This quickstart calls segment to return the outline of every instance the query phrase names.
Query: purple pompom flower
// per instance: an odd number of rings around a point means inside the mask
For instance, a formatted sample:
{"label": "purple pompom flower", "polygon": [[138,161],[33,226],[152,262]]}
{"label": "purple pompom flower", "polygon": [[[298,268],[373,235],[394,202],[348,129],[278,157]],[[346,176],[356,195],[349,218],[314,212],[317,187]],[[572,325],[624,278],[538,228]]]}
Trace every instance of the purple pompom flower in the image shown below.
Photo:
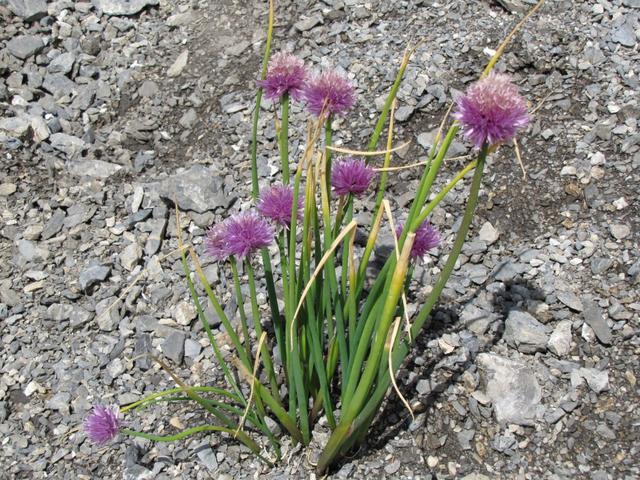
{"label": "purple pompom flower", "polygon": [[359,160],[352,157],[346,157],[346,158],[336,161],[333,166],[331,174],[331,184],[335,193],[340,196],[346,195],[350,193],[356,196],[363,194],[368,188],[371,181],[374,175],[373,169],[367,165],[363,160]]}
{"label": "purple pompom flower", "polygon": [[[275,185],[262,193],[260,201],[257,206],[258,210],[263,216],[272,220],[284,227],[288,227],[291,223],[294,194],[292,187],[285,185]],[[298,199],[297,217],[300,221],[302,218],[303,200],[300,196]]]}
{"label": "purple pompom flower", "polygon": [[120,409],[116,406],[110,406],[96,405],[84,421],[84,430],[89,439],[95,443],[100,444],[104,444],[116,437],[120,429],[121,423],[118,417]]}
{"label": "purple pompom flower", "polygon": [[471,85],[465,94],[458,99],[457,104],[458,109],[454,116],[460,123],[466,138],[474,144],[477,148],[481,148],[486,142],[490,145],[506,142],[514,138],[517,130],[526,126],[528,122],[528,118],[525,100],[520,96],[517,86],[512,83],[509,75],[492,72],[486,77]]}
{"label": "purple pompom flower", "polygon": [[327,114],[341,115],[346,113],[354,104],[356,97],[353,85],[347,78],[332,70],[329,70],[322,73],[310,81],[307,85],[304,92],[305,97],[308,103],[308,108],[313,115],[319,117],[323,111]]}
{"label": "purple pompom flower", "polygon": [[207,233],[204,241],[205,251],[213,258],[218,261],[225,261],[230,255],[226,235],[226,227],[224,221],[210,228]]}
{"label": "purple pompom flower", "polygon": [[228,255],[232,255],[239,258],[243,258],[256,250],[269,245],[273,241],[275,234],[273,227],[263,218],[253,211],[238,213],[230,217],[223,222],[221,235],[224,243],[224,252]]}
{"label": "purple pompom flower", "polygon": [[272,56],[269,62],[266,76],[264,80],[258,80],[258,85],[264,89],[266,98],[274,101],[280,100],[283,95],[287,94],[295,100],[299,100],[302,96],[304,86],[307,74],[303,61],[294,55],[284,52],[278,52]]}
{"label": "purple pompom flower", "polygon": [[[421,258],[430,250],[436,247],[440,244],[441,240],[439,233],[428,221],[424,221],[417,229],[415,233],[415,237],[410,254],[411,259]],[[396,235],[399,239],[404,227],[402,223],[399,223],[396,228]]]}

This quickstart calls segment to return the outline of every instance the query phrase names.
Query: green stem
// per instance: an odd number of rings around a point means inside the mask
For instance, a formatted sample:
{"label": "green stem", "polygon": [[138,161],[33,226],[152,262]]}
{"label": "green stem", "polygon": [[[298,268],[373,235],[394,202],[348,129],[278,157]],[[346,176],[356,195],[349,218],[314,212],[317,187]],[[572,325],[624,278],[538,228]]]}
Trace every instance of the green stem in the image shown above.
{"label": "green stem", "polygon": [[280,152],[282,168],[283,182],[286,186],[290,182],[289,173],[289,159],[288,144],[289,140],[288,135],[289,111],[289,105],[290,101],[289,96],[286,92],[281,99],[282,115],[281,128],[279,140],[280,146]]}
{"label": "green stem", "polygon": [[[263,333],[259,309],[257,302],[257,294],[254,271],[249,258],[247,258],[244,264],[248,274],[252,311],[253,321],[254,326],[258,338],[261,338]],[[273,364],[269,350],[266,342],[264,342],[261,349],[261,355],[269,378],[271,390],[274,396],[278,396],[279,392]]]}
{"label": "green stem", "polygon": [[241,289],[236,259],[233,256],[229,258],[232,270],[234,286],[241,322],[242,331],[243,331],[245,351],[249,360],[252,361],[251,347],[250,342],[251,338],[249,333],[243,295]]}

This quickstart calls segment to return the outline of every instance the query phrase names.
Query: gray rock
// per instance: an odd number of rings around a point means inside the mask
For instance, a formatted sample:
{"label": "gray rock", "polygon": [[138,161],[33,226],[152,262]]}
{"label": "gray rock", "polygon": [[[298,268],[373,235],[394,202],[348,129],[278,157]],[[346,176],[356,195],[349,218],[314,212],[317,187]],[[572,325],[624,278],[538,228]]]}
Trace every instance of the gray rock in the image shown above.
{"label": "gray rock", "polygon": [[64,74],[56,73],[57,74],[49,73],[45,76],[42,84],[42,88],[53,95],[56,100],[62,97],[71,96],[78,88],[78,86]]}
{"label": "gray rock", "polygon": [[185,344],[185,351],[184,356],[194,359],[201,353],[202,349],[201,345],[196,341],[190,339],[186,339]]}
{"label": "gray rock", "polygon": [[234,196],[224,192],[223,187],[223,181],[218,174],[202,165],[195,165],[186,171],[171,177],[158,186],[158,194],[172,205],[175,199],[180,209],[194,211],[198,213],[203,213],[220,208],[226,210],[235,200]]}
{"label": "gray rock", "polygon": [[594,275],[601,274],[605,272],[610,268],[614,261],[610,258],[593,257],[591,261],[591,270]]}
{"label": "gray rock", "polygon": [[177,13],[169,16],[165,22],[166,25],[170,27],[174,27],[187,25],[193,22],[197,18],[192,10],[182,13]]}
{"label": "gray rock", "polygon": [[111,16],[130,16],[138,13],[148,6],[155,6],[159,4],[159,0],[92,0],[93,5],[100,10],[106,15]]}
{"label": "gray rock", "polygon": [[0,184],[0,196],[5,197],[7,197],[11,195],[17,191],[17,187],[16,184],[12,183],[4,183]]}
{"label": "gray rock", "polygon": [[79,277],[79,282],[81,290],[86,290],[99,283],[106,280],[110,273],[110,267],[101,265],[91,265],[82,271]]}
{"label": "gray rock", "polygon": [[72,328],[76,328],[88,322],[92,317],[92,313],[78,305],[72,304],[59,304],[51,304],[47,310],[47,318],[54,321],[59,321],[70,320],[70,325]]}
{"label": "gray rock", "polygon": [[190,129],[196,121],[197,119],[197,113],[194,108],[190,108],[188,111],[183,114],[179,121],[179,123],[182,127],[186,129]]}
{"label": "gray rock", "polygon": [[40,247],[35,243],[28,240],[22,239],[17,241],[18,251],[21,257],[28,262],[38,260],[43,260],[49,257],[49,252],[46,248]]}
{"label": "gray rock", "polygon": [[160,91],[157,83],[153,81],[147,80],[142,83],[142,84],[138,90],[138,94],[143,97],[148,98],[155,96]]}
{"label": "gray rock", "polygon": [[495,276],[496,280],[503,282],[507,282],[512,280],[520,273],[520,269],[517,265],[510,261],[508,261],[501,264],[496,271]]}
{"label": "gray rock", "polygon": [[508,344],[524,353],[534,353],[540,351],[542,352],[546,350],[548,339],[548,327],[539,322],[532,316],[525,312],[513,310],[509,314],[505,324],[505,331],[503,337]]}
{"label": "gray rock", "polygon": [[583,299],[583,307],[584,305],[583,316],[585,321],[591,328],[600,342],[605,345],[611,345],[612,341],[612,334],[601,309],[596,302],[588,299]]}
{"label": "gray rock", "polygon": [[298,30],[302,32],[307,31],[320,24],[323,22],[322,16],[320,14],[316,14],[312,16],[301,20],[295,23],[294,27]]}
{"label": "gray rock", "polygon": [[568,291],[560,291],[557,295],[558,300],[565,305],[571,309],[575,311],[579,312],[583,310],[583,305],[579,297],[575,293]]}
{"label": "gray rock", "polygon": [[30,122],[26,119],[21,117],[6,117],[1,119],[0,120],[0,130],[7,132],[10,135],[17,138],[20,138],[26,135],[29,130],[30,126]]}
{"label": "gray rock", "polygon": [[583,380],[585,380],[590,389],[597,393],[609,390],[608,372],[595,369],[596,368],[580,368],[571,372],[571,385],[575,388],[582,384]]}
{"label": "gray rock", "polygon": [[15,57],[23,60],[29,58],[29,57],[38,53],[44,48],[44,43],[40,37],[32,35],[20,35],[9,40],[6,45],[9,52]]}
{"label": "gray rock", "polygon": [[614,43],[618,43],[626,47],[634,47],[636,41],[636,37],[632,21],[630,19],[614,29],[611,35],[611,39]]}
{"label": "gray rock", "polygon": [[640,9],[640,0],[622,0],[622,4],[625,6],[633,8],[637,8]]}
{"label": "gray rock", "polygon": [[59,55],[53,59],[47,67],[47,71],[51,73],[59,73],[66,74],[70,72],[76,60],[74,53],[66,52]]}
{"label": "gray rock", "polygon": [[101,160],[93,159],[89,160],[85,160],[78,162],[73,162],[69,167],[70,174],[71,173],[78,176],[86,176],[101,179],[106,179],[113,175],[122,169],[122,166]]}
{"label": "gray rock", "polygon": [[143,254],[141,247],[136,243],[131,243],[120,253],[119,258],[121,264],[127,271],[132,271],[142,258]]}
{"label": "gray rock", "polygon": [[172,77],[176,77],[180,75],[186,66],[188,61],[189,52],[185,48],[178,56],[174,62],[167,71],[167,76]]}
{"label": "gray rock", "polygon": [[55,133],[51,135],[50,140],[52,147],[66,154],[68,158],[74,158],[79,155],[86,146],[85,142],[81,139],[77,137],[63,133]]}
{"label": "gray rock", "polygon": [[413,106],[407,106],[409,105],[405,106],[402,106],[397,109],[395,113],[395,118],[398,122],[402,122],[406,121],[410,118],[413,113],[415,109]]}
{"label": "gray rock", "polygon": [[151,256],[159,251],[164,237],[168,221],[167,218],[162,218],[158,219],[153,219],[148,221],[147,224],[152,228],[145,244],[144,250],[146,255]]}
{"label": "gray rock", "polygon": [[208,446],[203,449],[200,449],[197,453],[198,458],[203,465],[212,473],[217,471],[219,467],[215,452]]}
{"label": "gray rock", "polygon": [[482,226],[479,232],[478,237],[480,241],[484,241],[487,245],[491,245],[497,241],[499,237],[499,232],[495,229],[491,223],[487,221]]}
{"label": "gray rock", "polygon": [[173,332],[167,337],[162,345],[162,352],[170,359],[178,365],[182,363],[184,355],[185,341],[185,334],[181,332]]}
{"label": "gray rock", "polygon": [[26,22],[34,22],[46,16],[48,12],[47,5],[45,0],[8,0],[8,7],[15,15],[22,18]]}
{"label": "gray rock", "polygon": [[104,331],[113,331],[118,325],[120,321],[120,313],[119,313],[121,302],[117,301],[117,297],[112,296],[102,300],[96,304],[95,309],[97,323],[100,329]]}
{"label": "gray rock", "polygon": [[136,367],[142,370],[148,370],[152,365],[152,360],[147,354],[152,352],[152,343],[151,336],[147,333],[143,333],[138,336],[135,344],[134,351],[134,357],[136,357],[135,364],[136,362]]}
{"label": "gray rock", "polygon": [[495,416],[499,423],[514,423],[520,425],[534,425],[537,411],[542,397],[541,389],[533,373],[530,368],[521,363],[493,354],[481,353],[477,358],[482,380],[485,386],[486,393],[493,403]]}
{"label": "gray rock", "polygon": [[33,139],[35,143],[40,143],[45,140],[48,139],[51,133],[48,126],[42,117],[38,116],[32,116],[30,123],[33,134]]}
{"label": "gray rock", "polygon": [[571,326],[572,328],[572,322],[568,320],[563,320],[558,323],[550,337],[547,346],[550,351],[559,357],[563,356],[568,354],[570,350],[572,337]]}
{"label": "gray rock", "polygon": [[629,226],[624,224],[615,224],[610,227],[611,234],[618,240],[622,240],[626,238],[631,234],[631,230]]}

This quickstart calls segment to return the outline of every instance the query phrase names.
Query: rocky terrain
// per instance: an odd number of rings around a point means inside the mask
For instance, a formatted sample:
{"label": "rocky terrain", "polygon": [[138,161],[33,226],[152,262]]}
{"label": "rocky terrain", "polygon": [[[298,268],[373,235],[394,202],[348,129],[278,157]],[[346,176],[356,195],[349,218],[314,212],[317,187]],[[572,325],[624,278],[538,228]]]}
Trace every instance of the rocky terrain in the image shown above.
{"label": "rocky terrain", "polygon": [[[266,2],[254,0],[94,0],[90,1],[0,0],[0,398],[1,478],[107,479],[314,478],[312,463],[329,433],[320,426],[308,451],[285,444],[285,460],[270,470],[233,441],[214,434],[163,445],[128,437],[102,448],[92,445],[79,427],[95,402],[126,404],[174,383],[144,353],[163,355],[188,384],[215,384],[222,376],[192,308],[178,257],[174,200],[182,211],[182,232],[200,253],[204,232],[212,223],[250,204],[249,144],[254,92],[264,46]],[[489,163],[473,229],[431,325],[399,373],[399,383],[417,413],[414,420],[392,394],[367,444],[335,469],[331,478],[512,479],[632,479],[640,477],[640,386],[640,231],[640,106],[640,0],[549,1],[516,37],[497,68],[511,73],[534,110],[530,127],[518,138],[526,179],[511,146],[504,146]],[[429,0],[293,0],[277,3],[274,48],[293,50],[316,69],[328,64],[349,74],[357,86],[358,102],[352,114],[336,121],[336,142],[356,149],[365,146],[406,45],[420,41],[400,90],[396,139],[412,143],[392,159],[395,166],[423,160],[451,98],[476,78],[497,45],[534,1],[526,0],[433,1]],[[413,302],[421,302],[440,269],[460,218],[469,185],[457,187],[432,215],[446,242],[415,274]],[[133,427],[166,434],[201,421],[202,413],[177,406],[158,405],[127,418]],[[260,180],[266,185],[279,173],[272,105],[265,101],[260,124]],[[419,170],[395,172],[389,198],[400,217],[411,202]],[[205,273],[235,315],[228,275],[203,256]],[[308,114],[297,104],[292,111],[293,158],[300,154]],[[441,184],[452,177],[465,161],[453,159],[444,165]],[[369,196],[356,207],[365,221],[373,199]],[[470,152],[461,139],[451,147],[455,158]],[[220,339],[224,337],[212,311],[208,313]]]}

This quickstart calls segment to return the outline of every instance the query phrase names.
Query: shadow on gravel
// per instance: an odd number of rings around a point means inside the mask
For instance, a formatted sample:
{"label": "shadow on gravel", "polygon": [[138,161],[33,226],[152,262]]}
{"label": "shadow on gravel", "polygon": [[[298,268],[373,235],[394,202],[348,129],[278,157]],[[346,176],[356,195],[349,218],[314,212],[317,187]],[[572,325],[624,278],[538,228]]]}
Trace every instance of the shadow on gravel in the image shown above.
{"label": "shadow on gravel", "polygon": [[[483,284],[479,285],[459,302],[455,309],[447,308],[437,305],[406,361],[396,377],[399,388],[402,394],[412,407],[415,415],[431,410],[450,386],[456,383],[462,375],[474,365],[477,356],[482,353],[491,351],[492,347],[502,338],[505,320],[511,310],[526,309],[525,302],[531,300],[544,300],[544,293],[529,281],[518,279],[502,283],[503,287],[495,289],[495,276],[501,271],[499,266]],[[465,342],[461,342],[466,348],[467,355],[445,355],[442,350],[427,347],[430,341],[441,338],[445,334],[459,333],[465,330],[476,318],[463,323],[459,319],[459,314],[467,305],[472,304],[481,292],[486,292],[490,284],[493,293],[492,312],[497,318],[493,320],[480,340]],[[392,392],[387,394],[387,402],[375,421],[368,435],[369,442],[353,453],[336,466],[336,471],[344,464],[378,451],[402,431],[409,430],[412,420],[396,393]],[[424,379],[432,379],[431,391],[422,397],[416,390],[417,383]],[[415,375],[409,382],[405,381],[411,368]],[[415,361],[421,355],[425,362],[418,366]],[[432,382],[438,376],[446,378],[438,383]],[[429,353],[434,351],[438,353],[426,359]]]}

